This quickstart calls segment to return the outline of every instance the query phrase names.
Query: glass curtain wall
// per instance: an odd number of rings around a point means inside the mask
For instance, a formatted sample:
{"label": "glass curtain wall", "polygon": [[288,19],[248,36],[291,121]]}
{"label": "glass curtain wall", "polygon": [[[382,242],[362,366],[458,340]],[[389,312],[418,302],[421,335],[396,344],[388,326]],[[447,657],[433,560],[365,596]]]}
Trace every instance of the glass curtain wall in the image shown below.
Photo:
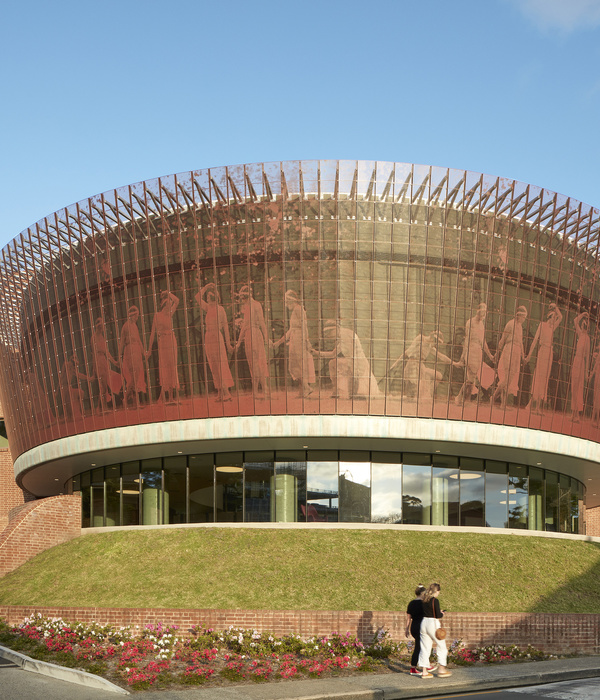
{"label": "glass curtain wall", "polygon": [[69,491],[82,493],[82,527],[149,524],[220,522],[275,522],[332,523],[339,522],[511,528],[579,533],[585,488],[582,483],[570,477],[538,467],[439,454],[320,450],[256,451],[156,458],[93,469],[74,477],[68,485]]}

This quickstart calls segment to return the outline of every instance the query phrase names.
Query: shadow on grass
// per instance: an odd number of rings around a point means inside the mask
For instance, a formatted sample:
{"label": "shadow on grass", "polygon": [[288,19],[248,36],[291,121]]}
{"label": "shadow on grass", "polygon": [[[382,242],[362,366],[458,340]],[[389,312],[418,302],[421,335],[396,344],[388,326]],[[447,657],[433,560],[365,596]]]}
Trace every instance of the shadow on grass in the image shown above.
{"label": "shadow on grass", "polygon": [[[584,572],[573,577],[550,593],[523,605],[524,613],[514,613],[505,615],[509,620],[502,628],[483,636],[482,641],[483,645],[498,644],[516,644],[522,647],[529,645],[544,652],[557,654],[574,653],[600,654],[600,587],[597,583],[600,579],[600,562],[596,562]],[[587,607],[591,612],[561,612],[570,606],[565,605],[565,601],[572,601],[572,608],[578,610]],[[592,545],[599,549],[600,545]]]}

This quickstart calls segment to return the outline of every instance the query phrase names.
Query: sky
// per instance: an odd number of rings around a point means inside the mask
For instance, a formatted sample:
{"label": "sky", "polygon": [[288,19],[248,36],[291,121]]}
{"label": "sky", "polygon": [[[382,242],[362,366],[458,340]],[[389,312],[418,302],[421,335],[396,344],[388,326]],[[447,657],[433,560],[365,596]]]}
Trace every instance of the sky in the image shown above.
{"label": "sky", "polygon": [[532,183],[600,208],[600,0],[375,0],[371,3],[333,0],[271,1],[137,0],[2,0],[0,14],[0,247],[38,220],[67,205],[115,187],[169,174],[225,165],[300,159],[361,159],[416,163],[470,170]]}

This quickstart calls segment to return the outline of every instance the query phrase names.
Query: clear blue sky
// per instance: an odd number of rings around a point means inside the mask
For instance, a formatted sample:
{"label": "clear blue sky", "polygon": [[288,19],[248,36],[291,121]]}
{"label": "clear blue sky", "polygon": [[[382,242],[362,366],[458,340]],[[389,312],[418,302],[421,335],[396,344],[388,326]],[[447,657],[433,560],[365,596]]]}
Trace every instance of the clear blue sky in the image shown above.
{"label": "clear blue sky", "polygon": [[530,182],[600,207],[600,0],[419,0],[260,2],[185,0],[43,0],[4,0],[0,14],[0,246],[37,220],[70,203],[119,186],[162,175],[220,165],[288,159],[376,159],[463,168]]}

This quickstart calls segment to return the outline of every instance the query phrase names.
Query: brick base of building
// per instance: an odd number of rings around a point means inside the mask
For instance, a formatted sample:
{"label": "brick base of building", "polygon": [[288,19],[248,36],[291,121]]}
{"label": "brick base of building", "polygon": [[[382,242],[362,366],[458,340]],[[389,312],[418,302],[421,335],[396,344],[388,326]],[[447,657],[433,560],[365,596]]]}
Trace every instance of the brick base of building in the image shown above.
{"label": "brick base of building", "polygon": [[[404,641],[405,612],[349,611],[291,611],[245,610],[122,608],[76,608],[19,606],[0,606],[0,617],[15,625],[36,612],[48,617],[61,617],[67,621],[138,627],[157,622],[178,626],[180,635],[189,635],[193,626],[219,630],[233,627],[270,632],[277,636],[293,633],[306,638],[336,633],[357,635],[363,642],[369,643],[379,627],[386,628],[395,641]],[[493,644],[531,646],[548,653],[570,653],[593,654],[600,652],[600,615],[594,614],[485,613],[448,613],[443,620],[448,632],[448,643],[460,638],[469,648]]]}
{"label": "brick base of building", "polygon": [[9,522],[9,512],[15,508],[22,505],[29,500],[33,500],[33,496],[19,488],[15,481],[14,474],[13,463],[10,451],[6,448],[0,448],[0,534]]}
{"label": "brick base of building", "polygon": [[586,508],[585,515],[586,530],[586,534],[592,536],[596,537],[600,537],[600,505],[592,508]]}
{"label": "brick base of building", "polygon": [[62,495],[29,502],[13,508],[9,514],[9,524],[0,534],[0,577],[17,568],[37,554],[50,548],[79,536],[81,532],[81,500],[79,496],[69,495]]}

